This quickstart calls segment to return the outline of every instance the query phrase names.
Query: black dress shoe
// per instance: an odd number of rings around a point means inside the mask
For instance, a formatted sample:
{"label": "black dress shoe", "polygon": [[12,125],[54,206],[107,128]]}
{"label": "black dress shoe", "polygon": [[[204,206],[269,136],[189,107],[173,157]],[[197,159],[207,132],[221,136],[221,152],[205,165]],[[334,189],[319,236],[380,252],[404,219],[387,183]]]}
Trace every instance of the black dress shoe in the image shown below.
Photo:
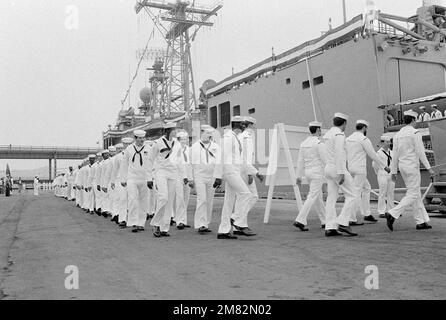
{"label": "black dress shoe", "polygon": [[123,229],[127,227],[127,226],[126,222],[121,222],[119,225],[119,227]]}
{"label": "black dress shoe", "polygon": [[310,229],[306,228],[306,226],[298,222],[294,222],[293,225],[295,227],[299,229],[303,232],[308,232],[309,230]]}
{"label": "black dress shoe", "polygon": [[217,238],[219,239],[228,240],[234,240],[239,238],[229,233],[227,234],[218,234]]}
{"label": "black dress shoe", "polygon": [[345,226],[339,225],[338,230],[340,231],[338,232],[349,234],[347,235],[354,237],[359,235],[355,233],[354,233],[349,226]]}
{"label": "black dress shoe", "polygon": [[190,229],[192,227],[188,225],[184,225],[185,230],[186,229]]}
{"label": "black dress shoe", "polygon": [[111,221],[112,222],[118,223],[118,216],[116,216],[112,218]]}
{"label": "black dress shoe", "polygon": [[257,234],[253,232],[250,228],[242,228],[233,226],[238,230],[236,230],[232,233],[235,235],[250,237],[258,235]]}
{"label": "black dress shoe", "polygon": [[349,226],[364,226],[364,223],[353,222],[349,222]]}
{"label": "black dress shoe", "polygon": [[386,215],[385,214],[381,214],[380,213],[379,218],[384,219],[386,219]]}
{"label": "black dress shoe", "polygon": [[90,214],[93,215],[96,213],[94,211],[90,211]]}
{"label": "black dress shoe", "polygon": [[429,225],[426,223],[422,223],[424,224],[420,224],[416,226],[416,230],[431,230],[432,228],[433,227]]}
{"label": "black dress shoe", "polygon": [[387,220],[387,225],[389,229],[389,230],[393,231],[394,230],[393,225],[396,219],[388,213],[386,213],[385,216]]}
{"label": "black dress shoe", "polygon": [[234,226],[235,220],[231,218],[230,221],[231,226]]}
{"label": "black dress shoe", "polygon": [[149,219],[153,219],[155,214],[150,214],[149,217]]}
{"label": "black dress shoe", "polygon": [[178,230],[184,230],[185,228],[184,224],[179,224],[177,227]]}
{"label": "black dress shoe", "polygon": [[98,211],[95,213],[99,216],[103,216],[102,215],[100,211]]}
{"label": "black dress shoe", "polygon": [[212,231],[208,228],[204,227],[200,227],[202,228],[199,228],[198,233],[203,234],[211,233]]}
{"label": "black dress shoe", "polygon": [[176,223],[174,219],[172,217],[171,219],[170,226],[172,226],[176,225]]}
{"label": "black dress shoe", "polygon": [[145,231],[145,228],[143,227],[137,227],[138,231],[141,232]]}
{"label": "black dress shoe", "polygon": [[138,233],[139,231],[138,227],[133,227],[132,232],[133,233]]}
{"label": "black dress shoe", "polygon": [[159,227],[154,227],[153,235],[157,238],[160,238],[161,236],[161,232]]}
{"label": "black dress shoe", "polygon": [[167,232],[161,232],[160,235],[162,237],[170,237],[170,234]]}
{"label": "black dress shoe", "polygon": [[108,218],[108,213],[107,212],[103,212],[102,215],[104,218]]}
{"label": "black dress shoe", "polygon": [[336,230],[329,230],[325,232],[325,236],[328,237],[338,237],[343,235]]}
{"label": "black dress shoe", "polygon": [[375,223],[379,221],[372,215],[366,217],[365,216],[364,221]]}
{"label": "black dress shoe", "polygon": [[148,215],[147,213],[146,220],[147,221],[151,220],[150,219],[149,213]]}

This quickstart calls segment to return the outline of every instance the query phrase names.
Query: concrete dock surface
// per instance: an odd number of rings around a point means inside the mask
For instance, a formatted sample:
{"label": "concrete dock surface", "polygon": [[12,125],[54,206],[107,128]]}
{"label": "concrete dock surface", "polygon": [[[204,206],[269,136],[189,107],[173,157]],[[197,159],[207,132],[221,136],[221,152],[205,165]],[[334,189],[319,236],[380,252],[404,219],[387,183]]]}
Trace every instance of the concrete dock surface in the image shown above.
{"label": "concrete dock surface", "polygon": [[[14,193],[11,198],[0,197],[0,299],[46,299],[50,300],[87,299],[165,299],[182,300],[197,299],[224,300],[254,299],[444,299],[446,292],[446,216],[432,215],[432,231],[416,231],[414,219],[408,214],[395,223],[395,232],[391,233],[382,219],[378,223],[354,228],[361,236],[357,237],[326,238],[315,213],[311,213],[308,233],[299,232],[292,225],[297,213],[296,205],[293,201],[281,200],[274,201],[269,225],[262,224],[266,200],[260,200],[250,215],[250,226],[259,236],[231,241],[217,239],[216,235],[223,203],[222,199],[215,199],[212,234],[200,235],[192,229],[181,231],[171,229],[171,238],[154,239],[148,223],[144,233],[132,234],[129,229],[122,230],[108,219],[85,213],[74,204],[46,192],[37,197],[29,191],[21,195]],[[68,290],[65,285],[69,273],[65,273],[67,266],[75,266],[79,273],[79,289]],[[365,270],[376,265],[380,288],[371,290],[365,285],[370,274]],[[192,197],[189,207],[189,224],[193,222],[196,198]]]}

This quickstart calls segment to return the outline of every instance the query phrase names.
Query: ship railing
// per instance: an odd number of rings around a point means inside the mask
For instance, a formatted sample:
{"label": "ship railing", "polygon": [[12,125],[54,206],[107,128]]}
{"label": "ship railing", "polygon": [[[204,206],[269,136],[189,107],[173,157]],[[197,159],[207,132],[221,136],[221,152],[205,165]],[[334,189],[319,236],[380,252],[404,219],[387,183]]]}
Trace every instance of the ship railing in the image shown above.
{"label": "ship railing", "polygon": [[36,146],[24,146],[4,145],[0,145],[0,151],[41,151],[45,152],[46,151],[67,152],[73,152],[86,153],[99,150],[97,149],[99,148],[90,147],[92,148],[84,147],[86,148],[72,147],[58,147]]}

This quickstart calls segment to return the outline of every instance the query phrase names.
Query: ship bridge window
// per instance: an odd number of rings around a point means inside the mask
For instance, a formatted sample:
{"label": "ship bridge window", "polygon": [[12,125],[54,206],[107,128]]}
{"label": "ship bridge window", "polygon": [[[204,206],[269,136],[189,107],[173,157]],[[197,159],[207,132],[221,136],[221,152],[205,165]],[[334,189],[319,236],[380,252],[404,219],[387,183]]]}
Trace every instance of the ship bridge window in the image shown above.
{"label": "ship bridge window", "polygon": [[218,126],[217,109],[217,107],[215,106],[210,108],[209,116],[210,120],[210,125],[215,128],[219,127]]}
{"label": "ship bridge window", "polygon": [[219,105],[220,117],[220,126],[223,127],[229,126],[231,122],[231,117],[230,102],[226,102],[224,103]]}
{"label": "ship bridge window", "polygon": [[306,82],[305,80],[302,84],[302,88],[304,89],[306,89],[310,88],[310,82],[308,79]]}
{"label": "ship bridge window", "polygon": [[241,115],[240,106],[241,105],[236,105],[238,106],[234,106],[233,109],[233,116],[239,116]]}
{"label": "ship bridge window", "polygon": [[252,108],[248,110],[248,113],[251,114],[255,114],[256,110],[255,108]]}
{"label": "ship bridge window", "polygon": [[320,76],[313,79],[313,84],[315,85],[319,85],[323,83],[324,81],[324,80],[323,76]]}

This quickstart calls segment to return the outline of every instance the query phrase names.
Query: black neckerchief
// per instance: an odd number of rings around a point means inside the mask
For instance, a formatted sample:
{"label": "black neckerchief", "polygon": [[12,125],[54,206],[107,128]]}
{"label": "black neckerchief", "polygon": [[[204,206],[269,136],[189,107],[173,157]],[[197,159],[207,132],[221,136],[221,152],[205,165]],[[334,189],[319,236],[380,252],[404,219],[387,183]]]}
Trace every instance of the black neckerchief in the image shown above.
{"label": "black neckerchief", "polygon": [[211,147],[211,143],[209,144],[209,148],[206,148],[202,141],[200,141],[200,145],[201,145],[204,150],[205,148],[206,154],[206,160],[208,165],[209,163],[209,155],[210,155],[214,158],[215,158],[214,154],[208,149]]}
{"label": "black neckerchief", "polygon": [[142,148],[138,151],[135,145],[132,147],[134,147],[135,153],[132,159],[133,164],[135,162],[135,158],[137,154],[140,156],[140,165],[143,166],[143,161],[141,152],[142,152],[145,147],[146,146],[142,146]]}
{"label": "black neckerchief", "polygon": [[387,157],[387,167],[390,167],[392,159],[390,152],[389,153],[388,155],[384,149],[382,149],[382,151]]}
{"label": "black neckerchief", "polygon": [[160,153],[163,153],[169,151],[169,152],[165,158],[166,160],[170,157],[173,146],[174,148],[175,141],[173,141],[171,146],[169,146],[169,145],[165,138],[162,138],[163,143],[165,144],[166,148],[160,150]]}
{"label": "black neckerchief", "polygon": [[232,132],[236,139],[239,145],[239,149],[240,153],[241,154],[243,150],[242,147],[242,145],[239,139],[238,138],[237,134],[233,131]]}

